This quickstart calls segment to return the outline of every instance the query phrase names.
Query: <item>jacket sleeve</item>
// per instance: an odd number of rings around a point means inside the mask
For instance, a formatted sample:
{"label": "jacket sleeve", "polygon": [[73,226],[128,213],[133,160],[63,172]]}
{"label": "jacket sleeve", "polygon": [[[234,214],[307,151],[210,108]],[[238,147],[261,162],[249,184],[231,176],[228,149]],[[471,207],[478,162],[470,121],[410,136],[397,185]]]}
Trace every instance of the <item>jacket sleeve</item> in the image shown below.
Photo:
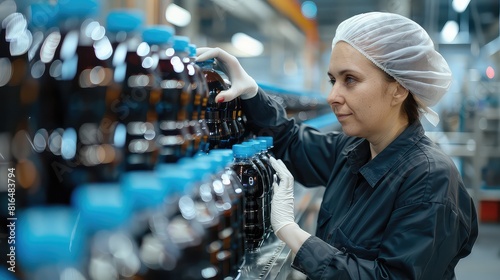
{"label": "jacket sleeve", "polygon": [[311,236],[300,248],[294,260],[293,267],[303,272],[311,279],[415,279],[435,280],[452,279],[454,272],[444,270],[452,263],[456,264],[459,259],[456,255],[456,251],[463,251],[466,256],[471,249],[470,240],[465,236],[470,236],[464,227],[460,226],[456,214],[445,206],[431,203],[408,206],[395,212],[393,220],[388,226],[386,236],[381,245],[379,256],[374,260],[363,259],[343,248],[335,248],[317,237]]}
{"label": "jacket sleeve", "polygon": [[292,119],[288,117],[285,109],[279,102],[279,100],[259,89],[259,93],[254,97],[247,100],[243,100],[243,110],[247,119],[247,128],[251,130],[253,134],[259,136],[263,135],[268,136],[272,136],[274,140],[274,145],[273,152],[277,158],[282,160],[293,175],[295,180],[307,187],[324,186],[333,172],[335,172],[334,167],[336,161],[349,139],[342,133],[334,132],[326,133],[322,133],[312,127],[302,124],[298,124]]}
{"label": "jacket sleeve", "polygon": [[[417,171],[422,176],[410,176],[400,188],[399,196],[394,205],[386,205],[394,208],[388,222],[378,249],[380,254],[374,259],[362,259],[349,249],[357,245],[351,244],[349,239],[345,240],[341,248],[336,248],[316,237],[310,237],[299,250],[294,260],[293,266],[304,273],[311,279],[402,279],[441,280],[454,278],[454,268],[458,261],[470,253],[478,233],[477,228],[477,218],[472,200],[467,194],[465,189],[460,188],[444,200],[435,200],[433,194],[441,190],[450,190],[458,188],[450,188],[446,186],[456,184],[456,180],[445,172],[432,172],[430,176]],[[429,166],[421,165],[416,169],[423,169]]]}

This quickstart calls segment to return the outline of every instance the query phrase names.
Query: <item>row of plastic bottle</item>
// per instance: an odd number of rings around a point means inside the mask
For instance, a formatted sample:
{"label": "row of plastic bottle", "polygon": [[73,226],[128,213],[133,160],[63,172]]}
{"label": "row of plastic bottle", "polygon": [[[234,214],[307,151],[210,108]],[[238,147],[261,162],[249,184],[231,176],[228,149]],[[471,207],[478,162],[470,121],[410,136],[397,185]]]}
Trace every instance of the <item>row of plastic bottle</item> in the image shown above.
{"label": "row of plastic bottle", "polygon": [[100,7],[97,0],[58,1],[57,5],[38,3],[30,5],[29,17],[15,11],[15,1],[7,0],[1,3],[3,9],[0,54],[1,77],[0,82],[0,110],[7,120],[0,128],[3,158],[34,174],[20,183],[33,194],[37,188],[48,195],[38,195],[32,203],[67,203],[72,189],[78,184],[90,182],[112,182],[117,180],[122,172],[133,170],[152,170],[159,163],[173,163],[184,157],[190,157],[198,153],[205,153],[214,148],[229,148],[245,139],[244,118],[238,100],[217,104],[214,95],[230,86],[223,73],[214,69],[214,60],[195,63],[196,48],[186,36],[175,36],[175,30],[168,26],[143,26],[143,13],[127,10],[112,11],[107,17],[106,28],[92,18]]}
{"label": "row of plastic bottle", "polygon": [[[38,2],[30,5],[28,12],[20,11],[13,0],[0,1],[0,112],[6,121],[0,123],[1,178],[10,169],[16,175],[15,198],[16,231],[14,250],[3,263],[14,260],[17,279],[227,279],[236,277],[245,260],[245,253],[257,250],[271,234],[270,211],[274,173],[268,161],[272,138],[254,139],[247,133],[239,99],[224,103],[215,102],[215,94],[231,86],[223,74],[214,68],[214,61],[194,63],[196,46],[167,26],[143,26],[143,15],[136,11],[114,11],[109,14],[105,26],[92,18],[100,8],[97,0],[58,1],[56,5]],[[7,207],[1,207],[2,223],[8,223]],[[7,242],[1,242],[2,250],[12,251]],[[7,202],[8,192],[3,192],[0,199]]]}
{"label": "row of plastic bottle", "polygon": [[18,279],[42,280],[49,279],[236,279],[248,253],[258,250],[265,240],[273,237],[268,219],[271,191],[264,182],[270,178],[264,175],[268,167],[269,149],[273,139],[261,138],[266,140],[253,140],[234,145],[232,149],[214,149],[207,154],[183,159],[177,163],[161,164],[153,171],[132,171],[123,174],[119,183],[92,183],[80,185],[72,194],[71,206],[44,206],[27,208],[18,218],[17,235]]}

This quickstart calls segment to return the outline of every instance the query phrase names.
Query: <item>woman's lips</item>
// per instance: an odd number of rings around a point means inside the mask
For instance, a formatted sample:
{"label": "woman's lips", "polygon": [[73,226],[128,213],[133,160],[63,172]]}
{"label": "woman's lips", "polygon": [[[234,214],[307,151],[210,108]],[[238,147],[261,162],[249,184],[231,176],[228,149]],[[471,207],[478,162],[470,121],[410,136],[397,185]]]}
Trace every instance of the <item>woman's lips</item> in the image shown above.
{"label": "woman's lips", "polygon": [[352,115],[350,114],[336,114],[337,120],[340,121],[344,120],[350,116]]}

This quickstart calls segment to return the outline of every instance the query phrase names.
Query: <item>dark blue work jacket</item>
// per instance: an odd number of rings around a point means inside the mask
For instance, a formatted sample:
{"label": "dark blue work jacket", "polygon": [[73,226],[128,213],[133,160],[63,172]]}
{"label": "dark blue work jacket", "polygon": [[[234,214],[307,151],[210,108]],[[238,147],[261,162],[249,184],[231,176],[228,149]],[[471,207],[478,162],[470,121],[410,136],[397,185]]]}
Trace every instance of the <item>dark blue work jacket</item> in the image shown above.
{"label": "dark blue work jacket", "polygon": [[452,160],[424,134],[424,129],[419,121],[412,124],[379,154],[370,161],[369,143],[365,139],[350,137],[338,132],[323,133],[306,125],[298,125],[294,120],[287,118],[284,108],[269,95],[260,90],[256,97],[242,102],[248,125],[256,135],[270,135],[274,137],[274,154],[284,162],[294,176],[295,180],[307,187],[325,186],[325,190],[318,218],[316,235],[307,239],[298,252],[292,266],[306,274],[311,279],[406,279],[441,280],[454,278],[454,269],[459,260],[470,253],[478,233],[477,217],[474,205]]}

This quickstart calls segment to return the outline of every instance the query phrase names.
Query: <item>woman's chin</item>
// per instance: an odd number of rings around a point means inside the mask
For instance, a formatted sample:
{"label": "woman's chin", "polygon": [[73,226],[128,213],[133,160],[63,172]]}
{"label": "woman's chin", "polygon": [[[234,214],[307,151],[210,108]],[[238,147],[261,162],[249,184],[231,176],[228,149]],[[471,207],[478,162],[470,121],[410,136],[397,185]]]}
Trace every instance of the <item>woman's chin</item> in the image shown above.
{"label": "woman's chin", "polygon": [[342,125],[342,131],[343,131],[345,135],[352,137],[356,137],[360,135],[360,133],[359,129],[353,128],[352,126],[346,125]]}

